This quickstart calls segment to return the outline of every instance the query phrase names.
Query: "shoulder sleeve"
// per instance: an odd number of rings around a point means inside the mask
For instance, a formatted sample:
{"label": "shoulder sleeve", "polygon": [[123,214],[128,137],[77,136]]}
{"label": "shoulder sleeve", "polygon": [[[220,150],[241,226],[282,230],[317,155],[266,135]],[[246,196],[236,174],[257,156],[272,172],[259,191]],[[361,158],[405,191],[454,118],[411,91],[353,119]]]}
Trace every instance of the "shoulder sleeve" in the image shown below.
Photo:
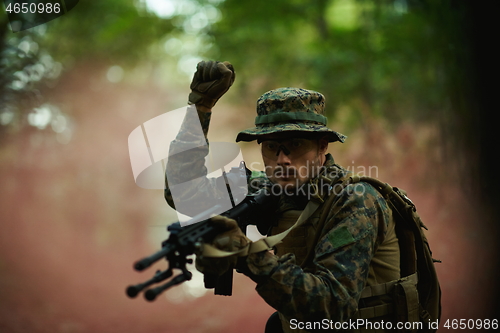
{"label": "shoulder sleeve", "polygon": [[[189,216],[194,216],[216,206],[220,206],[220,212],[226,211],[231,208],[234,201],[230,196],[230,192],[224,182],[217,181],[217,178],[207,178],[206,158],[209,152],[209,144],[207,136],[210,119],[210,113],[197,112],[193,105],[186,114],[178,134],[170,145],[169,155],[166,167],[164,196],[168,204],[179,212]],[[253,171],[247,189],[251,193],[263,187],[267,180],[264,173]],[[232,194],[234,195],[234,187]]]}
{"label": "shoulder sleeve", "polygon": [[224,193],[217,186],[215,179],[211,179],[207,178],[207,170],[205,166],[205,158],[209,151],[207,135],[211,116],[211,113],[198,112],[194,106],[190,106],[188,110],[175,140],[172,141],[170,145],[169,156],[166,167],[164,196],[168,204],[173,208],[184,214],[192,216],[209,209],[212,204],[213,200],[207,200],[221,197]]}
{"label": "shoulder sleeve", "polygon": [[248,185],[249,193],[254,193],[264,187],[269,187],[272,185],[271,184],[268,178],[265,173],[266,172],[260,171],[251,171],[251,174],[248,181]]}

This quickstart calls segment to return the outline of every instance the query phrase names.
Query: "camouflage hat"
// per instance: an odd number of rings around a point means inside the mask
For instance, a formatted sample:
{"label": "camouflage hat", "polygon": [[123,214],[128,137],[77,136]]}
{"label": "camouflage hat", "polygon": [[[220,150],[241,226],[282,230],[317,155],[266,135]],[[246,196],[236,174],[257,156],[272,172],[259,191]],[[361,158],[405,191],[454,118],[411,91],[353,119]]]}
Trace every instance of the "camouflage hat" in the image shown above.
{"label": "camouflage hat", "polygon": [[321,94],[314,91],[298,88],[280,88],[265,93],[257,100],[257,116],[255,120],[255,127],[242,131],[237,135],[236,142],[241,141],[251,141],[256,140],[265,135],[284,132],[323,133],[328,136],[329,142],[333,142],[337,141],[344,142],[347,137],[326,127],[327,119],[324,115],[325,97]]}

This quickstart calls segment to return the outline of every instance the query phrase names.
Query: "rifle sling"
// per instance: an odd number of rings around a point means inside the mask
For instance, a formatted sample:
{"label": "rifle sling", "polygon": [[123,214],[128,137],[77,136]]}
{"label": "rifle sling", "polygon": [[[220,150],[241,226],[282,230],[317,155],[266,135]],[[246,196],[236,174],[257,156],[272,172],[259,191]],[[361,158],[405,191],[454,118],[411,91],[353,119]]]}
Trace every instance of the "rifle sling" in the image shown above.
{"label": "rifle sling", "polygon": [[289,233],[292,230],[306,221],[317,210],[321,203],[319,200],[310,200],[294,225],[288,229],[278,234],[266,237],[254,242],[250,242],[247,246],[237,251],[230,252],[221,250],[209,244],[202,244],[202,255],[206,257],[226,257],[234,255],[241,256],[246,256],[250,254],[272,249],[277,244],[281,242]]}

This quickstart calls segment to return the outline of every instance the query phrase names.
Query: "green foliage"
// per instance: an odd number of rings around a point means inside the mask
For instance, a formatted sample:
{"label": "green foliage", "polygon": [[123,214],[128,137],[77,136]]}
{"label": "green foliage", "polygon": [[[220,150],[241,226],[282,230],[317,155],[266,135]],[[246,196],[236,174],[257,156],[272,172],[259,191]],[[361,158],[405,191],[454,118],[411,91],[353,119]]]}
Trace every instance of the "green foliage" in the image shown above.
{"label": "green foliage", "polygon": [[[80,1],[77,6],[66,14],[45,24],[16,33],[11,31],[4,8],[0,5],[0,132],[5,132],[7,128],[18,129],[27,124],[45,129],[51,119],[56,120],[62,117],[56,106],[48,104],[43,95],[44,88],[58,84],[55,80],[65,70],[70,70],[73,63],[85,61],[100,66],[108,67],[112,65],[131,66],[152,57],[151,47],[174,29],[169,20],[160,18],[154,14],[147,11],[145,7],[133,0],[108,0],[104,1]],[[54,131],[59,127],[53,125]]]}
{"label": "green foliage", "polygon": [[[125,67],[150,60],[169,62],[169,67],[176,56],[183,72],[194,72],[196,62],[200,57],[231,61],[235,65],[237,76],[235,89],[241,89],[234,95],[243,96],[243,102],[254,103],[257,96],[268,90],[285,86],[295,86],[318,90],[326,95],[328,117],[342,116],[348,124],[358,124],[368,117],[381,116],[395,124],[405,119],[422,120],[435,117],[437,110],[450,110],[450,95],[460,96],[465,78],[462,68],[467,56],[467,47],[463,42],[461,27],[464,11],[459,3],[448,0],[439,1],[425,0],[276,0],[271,1],[255,0],[191,0],[175,1],[175,10],[169,18],[162,18],[147,10],[143,2],[136,0],[107,0],[103,1],[82,1],[69,13],[44,25],[42,30],[31,29],[15,36],[7,30],[4,40],[10,40],[11,46],[22,41],[23,36],[28,36],[39,45],[39,53],[48,55],[69,69],[72,63],[86,61],[105,66],[118,65]],[[20,69],[9,68],[11,75]]]}
{"label": "green foliage", "polygon": [[103,61],[109,63],[119,63],[132,64],[144,59],[149,55],[149,47],[174,29],[170,20],[160,18],[138,6],[137,1],[131,0],[107,0],[105,1],[80,1],[76,7],[64,16],[51,22],[47,25],[48,35],[44,45],[56,59],[75,61],[81,60],[92,61]]}
{"label": "green foliage", "polygon": [[464,10],[452,7],[448,1],[386,0],[375,1],[357,0],[323,0],[319,1],[299,0],[252,1],[226,0],[219,7],[223,18],[208,32],[215,37],[217,52],[210,53],[210,57],[233,61],[237,70],[240,88],[244,91],[259,81],[259,93],[281,86],[295,85],[323,92],[327,98],[327,105],[331,117],[338,108],[347,109],[352,121],[357,123],[372,115],[380,115],[395,123],[407,118],[421,120],[433,115],[436,111],[447,107],[449,84],[459,66],[451,49],[460,45],[460,20]]}
{"label": "green foliage", "polygon": [[59,75],[61,68],[60,64],[54,61],[47,53],[40,49],[39,44],[41,38],[40,33],[40,29],[34,29],[29,32],[24,31],[19,33],[13,34],[10,29],[6,15],[2,11],[0,18],[0,133],[4,131],[7,125],[12,126],[16,129],[26,120],[20,116],[27,111],[43,103],[43,97],[40,92],[40,82],[49,82]]}

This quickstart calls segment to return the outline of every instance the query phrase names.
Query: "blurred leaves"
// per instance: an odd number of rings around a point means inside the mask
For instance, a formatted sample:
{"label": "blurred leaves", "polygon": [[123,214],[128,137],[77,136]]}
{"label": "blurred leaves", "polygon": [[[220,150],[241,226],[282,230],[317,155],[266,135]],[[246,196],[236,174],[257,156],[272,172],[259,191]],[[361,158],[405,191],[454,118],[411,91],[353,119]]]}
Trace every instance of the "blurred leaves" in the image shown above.
{"label": "blurred leaves", "polygon": [[[70,70],[75,63],[90,62],[96,66],[110,67],[114,65],[131,66],[152,57],[151,46],[174,29],[169,19],[160,18],[147,10],[143,3],[132,0],[107,0],[105,1],[80,1],[77,7],[61,17],[42,25],[17,33],[11,31],[3,5],[0,10],[0,132],[10,129],[20,129],[27,124],[43,129],[47,124],[33,121],[40,118],[37,108],[46,103],[43,92],[56,86],[59,75],[65,70]],[[60,119],[65,115],[57,107],[47,104],[41,110],[54,110],[47,119]]]}
{"label": "blurred leaves", "polygon": [[133,64],[146,58],[149,54],[149,47],[171,31],[173,27],[169,19],[161,18],[150,12],[140,2],[132,0],[108,0],[104,1],[80,1],[77,7],[61,18],[54,21],[48,28],[48,35],[44,45],[55,58],[70,61],[76,61],[83,60],[88,61]]}
{"label": "blurred leaves", "polygon": [[[108,0],[104,1],[80,1],[77,7],[62,17],[40,27],[42,32],[35,36],[37,29],[31,29],[25,33],[39,45],[39,53],[49,56],[62,64],[66,71],[74,64],[85,62],[98,66],[127,69],[141,62],[163,63],[163,72],[167,68],[172,77],[194,72],[196,62],[203,58],[232,61],[238,73],[237,85],[240,102],[253,104],[257,96],[268,90],[283,86],[297,86],[320,91],[327,97],[327,111],[330,118],[341,117],[347,125],[363,124],[364,120],[376,116],[383,117],[390,124],[397,124],[404,120],[424,121],[450,115],[453,96],[463,96],[466,73],[462,70],[467,59],[467,46],[464,42],[462,30],[464,7],[459,1],[405,0],[275,0],[271,1],[211,0],[164,0],[163,6],[169,10],[163,13],[151,11],[144,0]],[[15,48],[11,31],[4,31],[4,35]],[[12,81],[13,67],[9,78],[3,77],[2,82]],[[21,35],[16,34],[16,43],[22,43]],[[17,93],[11,95],[10,99],[20,99]]]}
{"label": "blurred leaves", "polygon": [[459,68],[455,56],[461,44],[460,26],[463,10],[450,1],[402,0],[327,0],[313,1],[303,0],[249,1],[225,0],[219,7],[223,18],[208,32],[215,37],[218,52],[211,52],[210,57],[233,61],[240,75],[240,85],[242,92],[259,81],[259,94],[279,86],[295,85],[323,92],[327,98],[327,106],[331,116],[341,107],[348,110],[349,115],[358,124],[365,116],[377,115],[384,116],[391,122],[398,122],[404,119],[424,120],[440,109],[448,107],[448,83],[455,78],[453,72]]}
{"label": "blurred leaves", "polygon": [[52,57],[43,50],[40,50],[39,43],[43,28],[35,28],[29,33],[24,32],[16,34],[10,33],[5,15],[0,21],[0,129],[7,125],[16,125],[13,127],[18,127],[22,122],[20,115],[24,110],[29,110],[42,102],[43,98],[39,89],[40,82],[48,82],[56,78],[60,73],[61,69],[61,65],[53,60]]}

